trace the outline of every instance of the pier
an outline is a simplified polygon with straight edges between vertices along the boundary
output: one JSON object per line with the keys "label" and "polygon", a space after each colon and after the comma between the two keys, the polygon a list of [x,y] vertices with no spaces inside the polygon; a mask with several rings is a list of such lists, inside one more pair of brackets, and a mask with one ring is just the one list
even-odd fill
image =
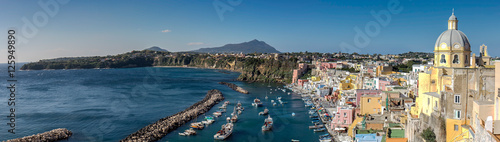
{"label": "pier", "polygon": [[223,82],[219,82],[219,84],[226,85],[232,89],[236,91],[244,94],[248,94],[249,92],[246,90],[232,83]]}
{"label": "pier", "polygon": [[198,116],[207,112],[215,105],[220,101],[224,100],[222,93],[218,90],[214,89],[209,91],[204,99],[194,104],[188,108],[182,111],[170,116],[161,119],[156,122],[145,127],[131,134],[124,139],[121,140],[121,142],[130,141],[157,141],[159,140],[170,132],[175,130],[179,127],[193,119],[197,118]]}
{"label": "pier", "polygon": [[64,128],[60,128],[56,129],[46,132],[24,137],[10,140],[4,141],[7,142],[18,142],[37,141],[55,141],[67,139],[72,135],[72,132]]}

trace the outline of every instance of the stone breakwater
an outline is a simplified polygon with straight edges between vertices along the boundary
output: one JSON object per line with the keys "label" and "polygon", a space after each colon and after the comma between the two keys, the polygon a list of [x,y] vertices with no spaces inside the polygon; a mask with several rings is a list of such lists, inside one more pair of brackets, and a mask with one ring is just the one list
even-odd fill
{"label": "stone breakwater", "polygon": [[232,89],[236,91],[244,94],[248,94],[249,92],[246,90],[232,83],[223,82],[219,82],[219,84],[226,85]]}
{"label": "stone breakwater", "polygon": [[214,89],[209,91],[204,99],[196,103],[184,110],[175,114],[161,119],[156,122],[145,127],[141,129],[136,132],[131,134],[124,139],[119,142],[132,141],[142,142],[145,141],[157,141],[159,140],[170,132],[177,129],[179,127],[202,114],[207,112],[215,105],[220,101],[224,100],[222,93],[218,90]]}
{"label": "stone breakwater", "polygon": [[67,139],[72,135],[72,132],[64,128],[60,128],[56,129],[46,132],[24,137],[10,140],[4,141],[7,142],[29,142],[33,141],[40,142],[52,142],[60,140]]}

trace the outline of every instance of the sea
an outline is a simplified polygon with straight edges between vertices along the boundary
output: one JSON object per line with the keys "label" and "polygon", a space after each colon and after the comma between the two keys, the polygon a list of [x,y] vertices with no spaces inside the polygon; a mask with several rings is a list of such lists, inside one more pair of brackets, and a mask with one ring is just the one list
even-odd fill
{"label": "sea", "polygon": [[[327,132],[315,132],[307,127],[312,125],[308,114],[300,95],[292,93],[288,96],[289,89],[284,92],[276,88],[283,88],[283,84],[263,83],[251,83],[236,81],[240,73],[209,69],[164,67],[124,68],[116,69],[84,69],[15,71],[16,82],[15,109],[15,135],[7,131],[12,128],[7,124],[11,120],[6,116],[10,115],[8,80],[7,64],[0,64],[1,89],[0,87],[0,141],[23,137],[52,130],[58,128],[66,128],[74,133],[67,141],[71,142],[90,141],[118,141],[146,126],[153,123],[162,118],[174,114],[187,108],[196,102],[202,100],[210,89],[218,89],[223,93],[225,100],[231,103],[227,108],[233,108],[237,102],[241,102],[245,109],[234,126],[233,134],[224,141],[245,142],[284,142],[293,139],[308,142],[318,141],[319,136]],[[213,136],[219,130],[233,110],[229,109],[221,117],[217,118],[215,122],[202,130],[196,130],[198,135],[190,136],[181,136],[177,134],[189,128],[189,123],[166,135],[161,141],[177,142],[206,141],[214,141]],[[274,126],[272,131],[260,131],[266,117],[257,114],[266,108],[270,109],[269,114],[274,120]],[[241,94],[224,85],[217,84],[222,81],[233,83],[249,91],[249,94]],[[191,122],[202,121],[205,115],[212,115],[223,103],[219,103],[207,113],[200,116]],[[251,104],[256,97],[263,101],[263,107],[253,107]],[[273,106],[271,100],[275,100],[280,96],[285,104]],[[23,64],[16,64],[19,69]]]}

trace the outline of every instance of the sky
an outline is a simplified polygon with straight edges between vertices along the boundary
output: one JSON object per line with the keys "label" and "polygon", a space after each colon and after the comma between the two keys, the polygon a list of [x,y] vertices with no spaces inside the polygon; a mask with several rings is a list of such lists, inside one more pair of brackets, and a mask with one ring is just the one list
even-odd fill
{"label": "sky", "polygon": [[[494,57],[500,55],[500,1],[494,0],[461,1],[449,0],[302,0],[197,0],[152,0],[148,1],[116,0],[99,1],[95,0],[0,0],[0,29],[5,40],[8,36],[7,31],[13,29],[17,38],[16,49],[16,58],[18,62],[32,62],[44,59],[63,57],[96,56],[114,55],[156,46],[172,51],[185,51],[208,47],[218,47],[230,43],[239,43],[257,39],[265,42],[282,52],[348,52],[388,54],[395,54],[409,52],[432,52],[437,38],[443,31],[447,30],[447,21],[453,10],[459,21],[458,29],[465,33],[469,39],[472,52],[477,54],[481,44],[487,45],[489,54]],[[7,56],[7,39],[0,50]],[[6,56],[0,56],[0,63],[8,62]]]}

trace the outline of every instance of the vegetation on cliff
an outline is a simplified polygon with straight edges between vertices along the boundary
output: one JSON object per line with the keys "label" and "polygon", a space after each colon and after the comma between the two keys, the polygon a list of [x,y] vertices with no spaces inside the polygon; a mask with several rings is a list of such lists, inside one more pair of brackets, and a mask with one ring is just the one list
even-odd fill
{"label": "vegetation on cliff", "polygon": [[258,57],[248,57],[230,56],[209,54],[197,53],[175,53],[144,50],[145,51],[134,51],[113,56],[80,57],[76,58],[62,58],[43,60],[36,62],[26,64],[21,67],[21,70],[32,70],[55,69],[81,69],[104,68],[124,68],[137,67],[160,66],[175,66],[194,67],[220,69],[240,72],[241,74],[237,80],[255,82],[272,82],[287,83],[291,82],[292,75],[292,70],[297,67],[297,58],[293,57],[288,59],[281,58],[277,59],[268,57],[264,58]]}

